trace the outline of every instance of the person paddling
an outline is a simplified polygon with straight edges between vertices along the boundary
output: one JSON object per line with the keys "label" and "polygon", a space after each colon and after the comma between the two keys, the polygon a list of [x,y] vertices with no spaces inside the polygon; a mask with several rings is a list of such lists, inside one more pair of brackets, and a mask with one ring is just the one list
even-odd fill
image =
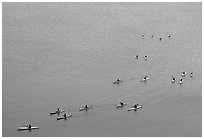
{"label": "person paddling", "polygon": [[181,85],[183,83],[183,79],[181,77],[180,82]]}
{"label": "person paddling", "polygon": [[124,106],[124,102],[122,101],[120,101],[120,105],[123,106]]}
{"label": "person paddling", "polygon": [[132,107],[136,109],[137,108],[139,104],[136,104]]}
{"label": "person paddling", "polygon": [[67,114],[65,112],[63,115],[64,119],[68,118],[67,117]]}
{"label": "person paddling", "polygon": [[172,76],[172,82],[174,83],[176,79]]}
{"label": "person paddling", "polygon": [[30,123],[27,127],[29,128],[27,129],[32,129],[30,128],[32,127]]}
{"label": "person paddling", "polygon": [[137,54],[135,57],[134,55],[135,59],[136,59],[140,58],[139,57]]}
{"label": "person paddling", "polygon": [[148,56],[146,55],[145,54],[144,59],[147,60]]}
{"label": "person paddling", "polygon": [[162,41],[162,38],[159,38],[160,41]]}

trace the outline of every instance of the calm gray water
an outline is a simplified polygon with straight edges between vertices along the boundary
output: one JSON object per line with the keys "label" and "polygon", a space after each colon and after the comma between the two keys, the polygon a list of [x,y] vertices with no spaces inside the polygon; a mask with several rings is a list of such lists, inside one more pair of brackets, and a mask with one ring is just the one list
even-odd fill
{"label": "calm gray water", "polygon": [[[2,58],[2,86],[2,136],[8,136],[202,136],[202,20],[202,3],[3,3]],[[74,116],[66,121],[56,121],[56,116],[50,116],[48,112],[55,111],[58,106],[69,114]],[[20,132],[16,128],[30,123],[41,128],[31,132],[24,131]],[[136,103],[143,105],[143,109],[133,112],[127,112],[127,109]],[[93,105],[93,109],[87,112],[79,112],[78,109],[85,104]],[[116,109],[119,99],[123,99],[128,104],[122,109]],[[180,70],[185,70],[187,74],[182,85],[177,84],[182,75]],[[118,85],[113,85],[112,81],[120,77],[124,82]],[[146,75],[151,78],[146,84],[139,81]],[[173,74],[177,79],[176,84],[171,84],[171,78]],[[195,72],[195,76],[190,79],[189,72]],[[143,55],[149,55],[148,61],[143,59]],[[134,59],[135,54],[140,56],[138,60]],[[145,39],[140,37],[145,33]],[[168,35],[173,35],[169,40]],[[160,43],[159,37],[163,38]],[[156,37],[151,38],[152,34]]]}

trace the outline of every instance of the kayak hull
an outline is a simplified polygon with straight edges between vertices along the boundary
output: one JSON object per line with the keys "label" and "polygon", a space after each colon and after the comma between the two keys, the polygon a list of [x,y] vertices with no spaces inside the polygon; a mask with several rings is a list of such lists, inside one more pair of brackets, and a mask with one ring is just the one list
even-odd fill
{"label": "kayak hull", "polygon": [[39,127],[33,127],[29,128],[26,126],[24,127],[20,127],[19,126],[18,131],[29,130],[39,129]]}
{"label": "kayak hull", "polygon": [[54,115],[55,114],[59,115],[61,113],[66,112],[63,110],[59,112],[55,111],[57,112],[50,112],[50,115]]}
{"label": "kayak hull", "polygon": [[65,119],[65,117],[57,117],[57,120],[66,120],[71,117],[72,117],[72,115],[68,115]]}
{"label": "kayak hull", "polygon": [[83,107],[78,109],[80,110],[78,111],[87,111],[91,108],[93,108],[93,105],[89,105],[91,106],[88,106],[88,108]]}
{"label": "kayak hull", "polygon": [[138,109],[142,108],[142,106],[140,105],[138,106],[136,107],[138,108],[134,108],[134,107],[128,109],[128,111],[136,110],[135,111]]}
{"label": "kayak hull", "polygon": [[145,82],[151,78],[147,78],[142,80],[141,81],[141,82]]}
{"label": "kayak hull", "polygon": [[120,104],[115,107],[117,108],[121,108],[125,106],[127,104],[121,105]]}

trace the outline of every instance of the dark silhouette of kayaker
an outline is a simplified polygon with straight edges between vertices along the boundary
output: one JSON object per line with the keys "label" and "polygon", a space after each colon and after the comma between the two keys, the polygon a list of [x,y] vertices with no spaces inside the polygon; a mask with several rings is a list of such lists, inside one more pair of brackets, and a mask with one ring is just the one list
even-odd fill
{"label": "dark silhouette of kayaker", "polygon": [[56,112],[60,112],[60,107],[59,109],[58,107]]}
{"label": "dark silhouette of kayaker", "polygon": [[132,107],[136,109],[138,106],[138,104],[137,104]]}
{"label": "dark silhouette of kayaker", "polygon": [[137,55],[135,57],[137,60],[139,56]]}
{"label": "dark silhouette of kayaker", "polygon": [[194,73],[192,71],[190,74],[190,77],[193,77]]}
{"label": "dark silhouette of kayaker", "polygon": [[28,129],[32,129],[30,128],[32,127],[30,123],[28,126]]}
{"label": "dark silhouette of kayaker", "polygon": [[84,108],[87,109],[88,109],[88,105],[85,105]]}
{"label": "dark silhouette of kayaker", "polygon": [[122,101],[120,101],[120,105],[123,106],[124,106],[124,102]]}
{"label": "dark silhouette of kayaker", "polygon": [[67,114],[65,114],[67,113],[63,114],[63,116],[66,120],[67,117]]}

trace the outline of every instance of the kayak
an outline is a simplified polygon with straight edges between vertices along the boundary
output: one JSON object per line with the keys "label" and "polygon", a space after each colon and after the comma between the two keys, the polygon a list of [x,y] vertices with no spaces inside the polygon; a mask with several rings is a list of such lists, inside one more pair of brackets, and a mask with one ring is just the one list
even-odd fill
{"label": "kayak", "polygon": [[123,81],[114,81],[113,84],[118,84],[122,82]]}
{"label": "kayak", "polygon": [[34,127],[28,128],[28,126],[23,126],[25,127],[20,127],[19,126],[18,131],[26,130],[30,130],[39,129],[39,127]]}
{"label": "kayak", "polygon": [[122,105],[120,104],[115,107],[117,108],[121,108],[125,106],[127,104]]}
{"label": "kayak", "polygon": [[176,80],[172,80],[172,83],[176,82],[174,81]]}
{"label": "kayak", "polygon": [[63,120],[61,119],[66,120],[69,118],[73,116],[71,115],[67,115],[66,119],[65,117],[57,117],[57,120]]}
{"label": "kayak", "polygon": [[50,112],[50,115],[58,114],[59,115],[61,113],[66,112],[63,110],[60,111]]}
{"label": "kayak", "polygon": [[145,82],[151,78],[145,78],[147,79],[142,79],[141,82]]}
{"label": "kayak", "polygon": [[128,111],[136,110],[142,108],[142,106],[140,105],[138,106],[136,107],[138,108],[134,108],[134,107],[128,109]]}
{"label": "kayak", "polygon": [[86,112],[89,108],[90,107],[86,108],[80,108],[79,111],[83,111],[86,110]]}
{"label": "kayak", "polygon": [[87,108],[83,107],[84,108],[79,108],[79,111],[86,111],[94,106],[92,105]]}

